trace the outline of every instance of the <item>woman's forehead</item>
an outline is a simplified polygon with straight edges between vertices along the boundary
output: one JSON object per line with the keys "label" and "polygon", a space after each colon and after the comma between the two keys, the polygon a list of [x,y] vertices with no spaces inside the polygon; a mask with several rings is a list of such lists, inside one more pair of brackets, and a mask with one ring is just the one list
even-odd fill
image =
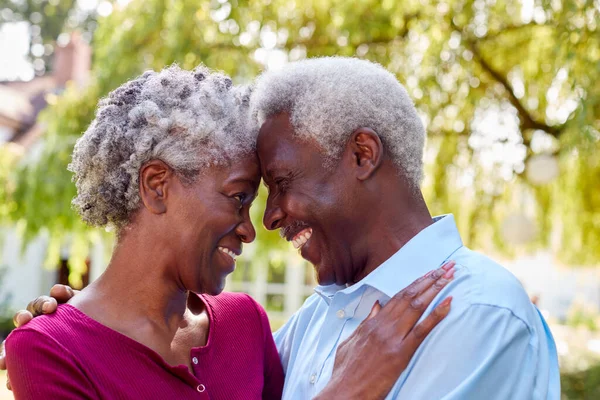
{"label": "woman's forehead", "polygon": [[261,178],[260,171],[260,166],[258,158],[255,152],[242,157],[236,161],[232,162],[228,168],[228,174],[230,180],[237,180],[241,179],[250,181],[255,182],[258,184]]}

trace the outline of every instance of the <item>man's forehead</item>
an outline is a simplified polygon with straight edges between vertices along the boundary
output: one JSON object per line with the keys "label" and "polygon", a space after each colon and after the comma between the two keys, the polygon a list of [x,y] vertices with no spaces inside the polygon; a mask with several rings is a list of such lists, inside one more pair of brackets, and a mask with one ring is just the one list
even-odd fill
{"label": "man's forehead", "polygon": [[257,146],[259,158],[262,166],[267,167],[271,169],[284,167],[295,160],[302,151],[300,143],[293,136],[294,131],[287,116],[282,117],[281,114],[268,118],[262,126],[258,138]]}
{"label": "man's forehead", "polygon": [[294,132],[294,128],[289,121],[287,114],[277,114],[266,119],[260,129],[257,140],[258,149],[268,150],[274,147],[278,147],[282,140],[288,139],[292,137]]}
{"label": "man's forehead", "polygon": [[303,168],[312,162],[321,162],[322,151],[315,138],[303,137],[297,135],[287,113],[281,113],[269,117],[262,126],[258,137],[257,148],[263,174],[268,178],[275,173],[279,174],[293,171],[299,168]]}

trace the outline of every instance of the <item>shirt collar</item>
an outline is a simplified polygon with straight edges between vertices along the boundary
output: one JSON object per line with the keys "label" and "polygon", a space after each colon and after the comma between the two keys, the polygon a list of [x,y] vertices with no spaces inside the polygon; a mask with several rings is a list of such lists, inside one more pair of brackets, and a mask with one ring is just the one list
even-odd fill
{"label": "shirt collar", "polygon": [[339,285],[317,286],[314,290],[329,304],[334,295],[339,291],[348,294],[353,293],[365,286],[373,287],[390,298],[418,278],[431,270],[436,269],[449,259],[451,255],[463,245],[452,213],[433,218],[434,223],[421,231],[408,242],[392,256],[359,282],[348,287]]}

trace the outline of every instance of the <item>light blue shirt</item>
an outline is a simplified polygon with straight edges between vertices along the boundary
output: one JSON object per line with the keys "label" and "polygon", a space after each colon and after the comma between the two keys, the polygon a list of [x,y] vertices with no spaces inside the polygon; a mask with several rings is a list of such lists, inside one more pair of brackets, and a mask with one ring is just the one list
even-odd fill
{"label": "light blue shirt", "polygon": [[388,399],[456,399],[515,400],[560,399],[560,381],[556,348],[549,328],[517,279],[508,271],[487,257],[463,246],[452,215],[435,218],[433,224],[422,231],[390,258],[357,284],[347,287],[333,285],[317,287],[301,308],[274,336],[286,375],[283,399],[310,399],[320,392],[330,379],[337,346],[350,335],[367,316],[376,300],[384,304],[394,295],[413,281],[448,260],[457,261],[455,278],[429,306],[426,315],[447,296],[453,296],[450,314],[432,331],[419,348],[389,394]]}

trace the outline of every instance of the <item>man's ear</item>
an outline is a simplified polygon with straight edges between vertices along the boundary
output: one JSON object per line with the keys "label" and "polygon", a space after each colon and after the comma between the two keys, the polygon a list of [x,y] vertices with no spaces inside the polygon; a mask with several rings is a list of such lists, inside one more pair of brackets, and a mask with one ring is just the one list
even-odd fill
{"label": "man's ear", "polygon": [[359,128],[353,132],[348,143],[349,149],[352,153],[353,160],[357,169],[357,178],[360,180],[366,180],[380,167],[383,161],[384,151],[382,143],[376,132],[369,128]]}
{"label": "man's ear", "polygon": [[139,189],[141,199],[146,209],[154,214],[161,214],[166,212],[166,202],[171,182],[174,176],[172,169],[166,164],[159,160],[152,160],[142,166],[139,177]]}

